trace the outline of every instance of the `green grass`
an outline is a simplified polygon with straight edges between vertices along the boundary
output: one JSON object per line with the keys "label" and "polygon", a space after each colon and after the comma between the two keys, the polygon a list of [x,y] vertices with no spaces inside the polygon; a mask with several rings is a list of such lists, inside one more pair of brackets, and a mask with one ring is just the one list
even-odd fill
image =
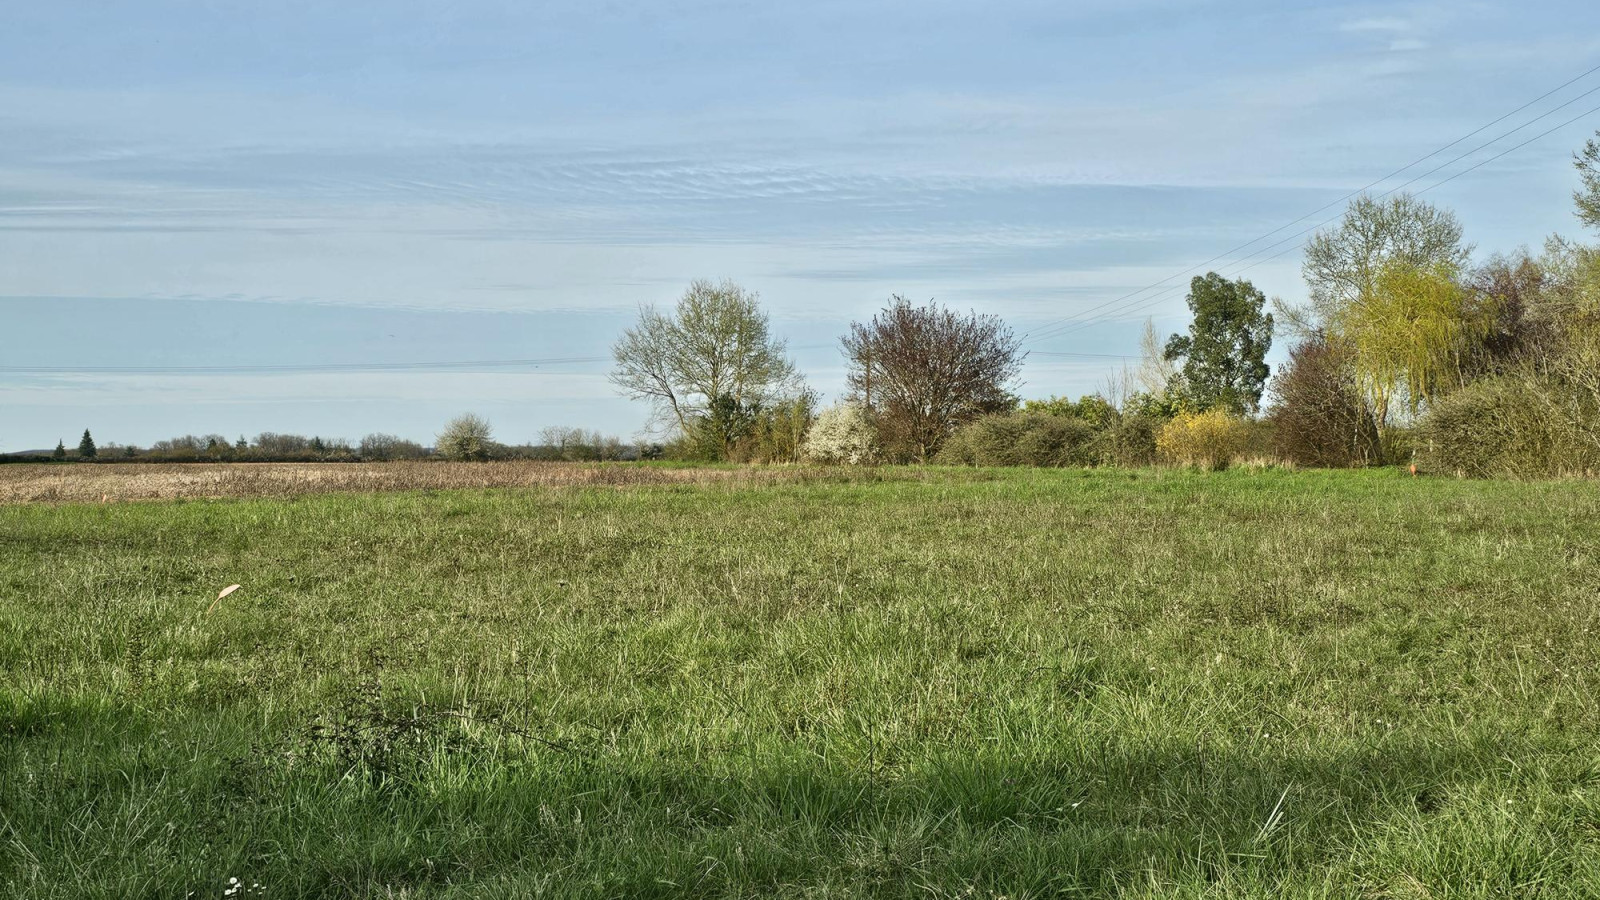
{"label": "green grass", "polygon": [[[1600,484],[1420,481],[1388,472],[933,472],[811,478],[794,484],[347,495],[264,500],[0,508],[0,897],[222,897],[231,877],[280,897],[1600,897]],[[245,586],[206,611],[223,585]]]}

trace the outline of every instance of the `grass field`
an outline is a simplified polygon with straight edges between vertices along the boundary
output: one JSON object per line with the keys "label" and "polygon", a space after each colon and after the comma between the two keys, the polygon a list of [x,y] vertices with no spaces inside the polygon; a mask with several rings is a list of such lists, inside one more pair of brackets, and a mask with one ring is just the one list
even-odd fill
{"label": "grass field", "polygon": [[1600,483],[1416,480],[1391,472],[889,471],[657,483],[0,507],[0,896],[24,898],[309,897],[1327,897],[1600,897]]}

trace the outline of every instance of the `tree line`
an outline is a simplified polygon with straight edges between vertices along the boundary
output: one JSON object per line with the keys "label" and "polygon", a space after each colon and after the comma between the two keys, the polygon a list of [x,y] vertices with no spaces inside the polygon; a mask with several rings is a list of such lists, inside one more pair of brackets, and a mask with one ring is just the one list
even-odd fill
{"label": "tree line", "polygon": [[[383,433],[356,442],[271,433],[231,441],[222,435],[187,435],[140,448],[96,444],[86,429],[75,453],[59,442],[54,459],[186,461],[359,461],[424,458],[582,460],[679,459],[745,462],[932,463],[983,465],[1147,465],[1160,462],[1221,468],[1244,457],[1320,468],[1406,463],[1464,475],[1600,473],[1600,247],[1555,235],[1540,250],[1490,254],[1477,264],[1455,213],[1404,193],[1355,198],[1336,225],[1312,236],[1301,264],[1309,299],[1300,306],[1271,301],[1249,281],[1210,272],[1191,280],[1186,297],[1192,320],[1184,333],[1163,337],[1146,322],[1139,365],[1125,367],[1093,395],[1023,399],[1018,392],[1026,350],[1002,318],[894,296],[870,319],[851,323],[839,342],[846,369],[846,393],[826,409],[796,366],[755,293],[732,281],[694,281],[670,310],[645,307],[614,344],[611,380],[623,395],[649,404],[654,441],[633,443],[579,428],[546,428],[538,444],[497,443],[487,420],[468,413],[449,422],[430,448]],[[1589,140],[1574,160],[1580,182],[1572,197],[1582,225],[1600,229],[1600,140]],[[1290,341],[1287,362],[1274,374],[1265,362],[1275,339]]]}
{"label": "tree line", "polygon": [[109,443],[98,446],[87,428],[75,450],[60,442],[50,454],[8,456],[9,461],[126,462],[371,462],[431,459],[482,460],[603,461],[648,458],[662,454],[659,445],[637,445],[597,431],[568,427],[544,428],[538,443],[506,444],[495,441],[487,421],[469,413],[451,420],[430,447],[387,433],[372,433],[355,442],[343,439],[265,432],[252,439],[242,435],[232,440],[221,434],[185,435],[158,441],[146,447]]}
{"label": "tree line", "polygon": [[[1407,194],[1356,197],[1336,225],[1312,236],[1301,267],[1310,298],[1301,306],[1269,301],[1251,282],[1210,272],[1191,280],[1186,300],[1193,318],[1186,332],[1161,339],[1147,322],[1139,366],[1126,368],[1093,396],[1024,400],[1015,393],[1026,351],[1001,318],[893,297],[870,321],[852,323],[839,344],[847,367],[847,392],[839,403],[821,410],[753,293],[732,282],[695,281],[670,312],[647,308],[615,344],[612,380],[626,396],[649,402],[669,456],[726,460],[1049,465],[1177,463],[1219,467],[1246,456],[1298,465],[1339,467],[1408,463],[1466,475],[1590,473],[1600,471],[1600,248],[1554,235],[1539,252],[1493,253],[1477,265],[1456,214]],[[1600,141],[1590,140],[1574,158],[1581,186],[1573,194],[1579,221],[1600,228]],[[1287,363],[1274,375],[1265,361],[1276,336],[1290,341]]]}

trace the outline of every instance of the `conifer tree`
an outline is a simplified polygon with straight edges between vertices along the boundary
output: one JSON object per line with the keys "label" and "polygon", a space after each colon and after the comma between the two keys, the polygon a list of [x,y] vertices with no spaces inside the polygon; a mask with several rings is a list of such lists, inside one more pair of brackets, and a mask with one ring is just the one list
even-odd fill
{"label": "conifer tree", "polygon": [[78,446],[78,454],[80,458],[89,459],[95,458],[97,454],[97,448],[89,430],[86,428]]}

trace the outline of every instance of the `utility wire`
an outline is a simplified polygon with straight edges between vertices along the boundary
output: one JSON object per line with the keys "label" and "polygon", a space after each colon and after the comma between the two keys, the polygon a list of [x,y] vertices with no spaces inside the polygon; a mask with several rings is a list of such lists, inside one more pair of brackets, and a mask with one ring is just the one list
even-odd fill
{"label": "utility wire", "polygon": [[[547,365],[580,364],[609,361],[609,357],[580,357],[463,361],[262,365],[163,366],[0,366],[0,374],[269,374],[432,371],[513,368],[539,368]],[[555,373],[525,373],[530,374],[559,374]]]}
{"label": "utility wire", "polygon": [[[1600,112],[1600,106],[1596,106],[1516,145],[1510,147],[1415,192],[1415,196],[1424,194],[1535,142],[1580,120]],[[1059,337],[1074,333],[1104,322],[1113,316],[1147,309],[1169,298],[1174,292],[1182,289],[1181,283],[1165,289],[1122,310],[1113,310],[1074,324],[1069,323],[1070,327],[1055,332],[1051,337]],[[1228,274],[1232,277],[1236,277],[1267,262],[1304,247],[1309,243],[1309,239],[1283,249],[1271,255],[1254,261],[1240,268],[1236,268]],[[1331,223],[1340,217],[1335,216],[1284,240],[1292,240]],[[1414,182],[1415,179],[1378,196],[1385,197]],[[1572,99],[1576,100],[1600,90],[1600,86]],[[1253,254],[1235,262],[1235,265],[1249,261],[1258,254]],[[1263,252],[1285,242],[1280,240],[1258,252]],[[1438,171],[1441,166],[1424,175]],[[1555,109],[1569,105],[1570,101]],[[1483,149],[1486,144],[1476,149]],[[1526,124],[1532,124],[1535,119]]]}
{"label": "utility wire", "polygon": [[[582,364],[608,361],[609,357],[566,357],[558,358],[425,362],[186,366],[0,366],[0,374],[272,374],[435,371],[469,371],[474,369],[539,368],[547,365]],[[1599,64],[1505,114],[1374,181],[1288,223],[1182,271],[1024,335],[1024,343],[1064,336],[1107,321],[1110,317],[1148,308],[1169,298],[1182,284],[1172,285],[1123,309],[1113,309],[1116,305],[1228,257],[1354,197],[1475,136],[1600,70]],[[1471,155],[1600,90],[1599,85],[1379,195],[1388,196]],[[1423,194],[1510,154],[1600,110],[1600,105],[1416,192]],[[1234,262],[1235,266],[1339,219],[1335,216],[1262,248]],[[1033,355],[1077,358],[1136,359],[1128,355],[1045,351],[1029,351]],[[1306,240],[1232,271],[1235,276],[1305,246]]]}
{"label": "utility wire", "polygon": [[[1024,342],[1032,342],[1051,337],[1056,337],[1078,330],[1077,325],[1085,321],[1085,317],[1161,286],[1172,280],[1199,270],[1250,246],[1275,235],[1328,209],[1341,204],[1439,154],[1485,131],[1600,70],[1599,64],[1535,98],[1441,147],[1339,198],[1288,223],[1215,256],[1210,259],[1131,292],[1092,307],[1070,318],[1046,325],[1024,336]],[[1595,87],[1467,152],[1405,183],[1404,187],[1488,146],[1600,89]],[[1264,249],[1270,249],[1284,242],[1278,241]],[[1163,290],[1162,295],[1170,293]],[[1306,233],[1302,231],[1296,237]],[[1136,306],[1146,305],[1142,302]]]}

